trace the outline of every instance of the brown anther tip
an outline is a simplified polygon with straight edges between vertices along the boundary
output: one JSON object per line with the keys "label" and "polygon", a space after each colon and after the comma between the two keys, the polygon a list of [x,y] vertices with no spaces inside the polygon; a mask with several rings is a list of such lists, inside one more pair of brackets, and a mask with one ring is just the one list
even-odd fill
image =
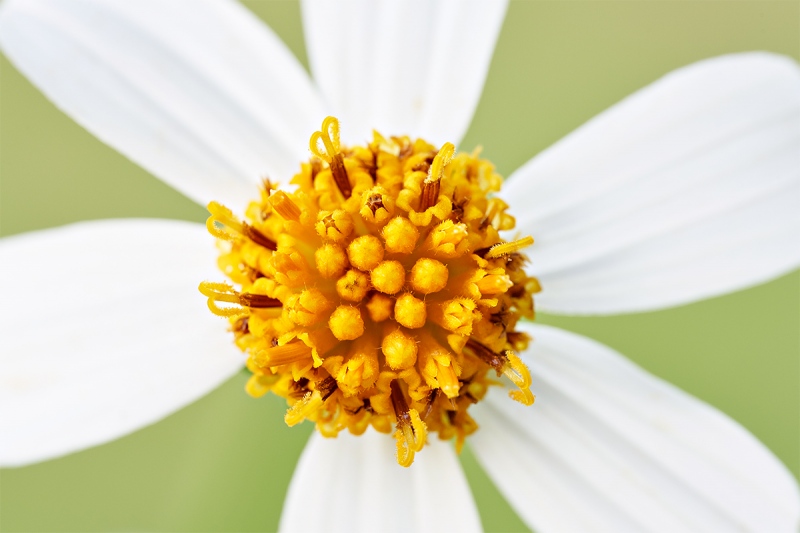
{"label": "brown anther tip", "polygon": [[371,210],[373,216],[379,208],[384,208],[383,199],[382,195],[378,194],[373,194],[368,198],[366,203],[367,207]]}
{"label": "brown anther tip", "polygon": [[331,173],[337,186],[345,199],[349,199],[352,194],[352,188],[341,154],[337,154],[332,157],[330,164]]}
{"label": "brown anther tip", "polygon": [[280,300],[259,294],[244,293],[239,296],[241,305],[252,308],[271,308],[282,307],[283,305]]}
{"label": "brown anther tip", "polygon": [[391,401],[397,420],[398,426],[409,424],[411,424],[408,405],[404,395],[396,379],[390,382]]}
{"label": "brown anther tip", "polygon": [[474,354],[487,364],[497,371],[498,375],[502,374],[503,369],[508,360],[505,355],[496,353],[484,345],[472,338],[469,338],[465,346],[470,349]]}
{"label": "brown anther tip", "polygon": [[268,238],[262,233],[258,230],[248,224],[244,224],[243,227],[245,236],[255,243],[260,245],[272,251],[277,251],[277,246],[276,242]]}
{"label": "brown anther tip", "polygon": [[338,384],[333,377],[330,376],[315,384],[316,389],[320,392],[323,401],[328,399],[338,388]]}
{"label": "brown anther tip", "polygon": [[419,210],[424,211],[436,204],[439,196],[440,188],[440,180],[432,180],[430,181],[426,179],[423,183],[420,198],[420,203]]}

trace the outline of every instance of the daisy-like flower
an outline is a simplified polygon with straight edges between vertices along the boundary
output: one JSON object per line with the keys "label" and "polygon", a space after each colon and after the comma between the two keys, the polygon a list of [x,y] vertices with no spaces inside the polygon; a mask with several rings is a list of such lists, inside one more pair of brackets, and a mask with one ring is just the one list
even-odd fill
{"label": "daisy-like flower", "polygon": [[[792,60],[768,54],[742,54],[707,60],[676,71],[613,107],[513,173],[499,193],[500,179],[479,155],[454,151],[477,103],[506,7],[505,2],[305,2],[303,14],[313,81],[274,35],[237,4],[222,1],[104,2],[97,0],[6,0],[0,9],[0,44],[10,60],[64,111],[104,141],[211,211],[208,229],[223,240],[220,258],[203,226],[171,221],[118,220],[84,223],[3,240],[5,262],[2,289],[9,306],[2,322],[1,461],[4,466],[24,465],[97,445],[152,423],[201,396],[241,369],[246,351],[251,394],[273,391],[290,399],[287,422],[310,418],[329,439],[316,432],[300,459],[285,505],[280,528],[287,531],[480,530],[480,522],[453,448],[434,436],[468,438],[480,462],[526,523],[539,531],[796,531],[800,514],[795,480],[767,449],[728,417],[633,365],[614,351],[580,335],[519,320],[538,308],[556,313],[605,314],[661,309],[744,288],[793,270],[800,264],[800,209],[800,71]],[[512,399],[489,383],[489,370],[512,378]],[[231,317],[227,322],[210,315],[196,293],[199,281],[212,310]],[[281,185],[278,192],[262,182],[264,175]],[[236,287],[217,283],[226,274]]]}

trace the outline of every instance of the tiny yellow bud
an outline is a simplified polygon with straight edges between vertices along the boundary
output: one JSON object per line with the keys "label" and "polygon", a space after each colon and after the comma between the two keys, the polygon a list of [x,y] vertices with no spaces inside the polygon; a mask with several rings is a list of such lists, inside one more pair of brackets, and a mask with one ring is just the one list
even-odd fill
{"label": "tiny yellow bud", "polygon": [[405,270],[401,263],[397,261],[383,261],[372,270],[371,275],[371,282],[375,289],[386,294],[394,294],[400,291],[403,287],[405,283]]}
{"label": "tiny yellow bud", "polygon": [[366,295],[370,287],[370,280],[368,275],[363,272],[353,269],[347,271],[345,275],[338,279],[336,283],[336,289],[339,296],[346,300],[357,302],[361,301]]}
{"label": "tiny yellow bud", "polygon": [[315,252],[315,261],[317,269],[323,277],[329,279],[341,276],[344,272],[347,266],[347,258],[342,247],[336,244],[328,243],[319,248]]}
{"label": "tiny yellow bud", "polygon": [[399,297],[395,304],[395,320],[400,324],[410,329],[414,329],[422,327],[426,321],[426,309],[425,302],[415,297],[411,293],[406,293]]}
{"label": "tiny yellow bud", "polygon": [[387,295],[375,292],[371,297],[367,303],[366,306],[370,319],[374,322],[383,322],[391,317],[394,301]]}
{"label": "tiny yellow bud", "polygon": [[347,305],[339,305],[331,315],[328,322],[329,327],[336,338],[343,341],[356,339],[362,335],[364,331],[364,323],[359,308]]}
{"label": "tiny yellow bud", "polygon": [[484,277],[477,282],[477,286],[481,293],[485,295],[501,294],[507,291],[513,284],[508,275],[504,274],[501,275],[491,274]]}
{"label": "tiny yellow bud", "polygon": [[430,294],[442,290],[447,285],[449,272],[446,266],[439,261],[427,258],[422,258],[417,261],[412,269],[410,279],[411,285],[415,291],[425,294]]}
{"label": "tiny yellow bud", "polygon": [[374,269],[383,259],[384,255],[384,249],[379,239],[373,235],[363,235],[353,240],[347,247],[347,254],[351,264],[360,270],[367,271]]}
{"label": "tiny yellow bud", "polygon": [[406,334],[402,330],[397,329],[384,337],[381,348],[387,363],[393,370],[400,370],[408,368],[415,364],[417,357],[418,348],[414,338]]}
{"label": "tiny yellow bud", "polygon": [[411,221],[404,217],[396,217],[389,222],[382,230],[382,235],[386,243],[386,250],[391,253],[398,253],[407,254],[414,251],[419,235],[419,230]]}

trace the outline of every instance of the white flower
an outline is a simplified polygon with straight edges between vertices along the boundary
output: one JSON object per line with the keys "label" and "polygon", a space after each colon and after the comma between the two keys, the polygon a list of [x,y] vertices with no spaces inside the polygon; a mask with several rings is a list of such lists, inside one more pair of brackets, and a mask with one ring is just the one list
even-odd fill
{"label": "white flower", "polygon": [[[288,178],[305,156],[308,136],[328,112],[343,118],[346,139],[364,139],[371,130],[423,136],[435,143],[460,140],[477,103],[506,7],[504,2],[304,3],[303,14],[314,83],[277,38],[239,6],[229,2],[101,2],[97,0],[6,0],[0,15],[0,45],[11,60],[63,110],[94,134],[200,204],[216,199],[230,206],[245,206],[261,176]],[[536,236],[532,265],[545,290],[536,299],[538,308],[558,313],[603,314],[660,309],[744,288],[786,273],[800,265],[800,208],[800,72],[794,61],[767,54],[741,54],[704,61],[674,72],[608,110],[513,173],[503,191],[521,231]],[[116,220],[80,224],[3,240],[5,308],[1,324],[0,461],[5,466],[29,464],[106,442],[157,420],[201,396],[239,370],[243,361],[221,322],[209,316],[195,288],[199,280],[217,278],[214,250],[203,226],[171,221]],[[547,326],[525,325],[536,340],[524,357],[534,376],[537,405],[527,409],[496,393],[473,409],[482,429],[469,439],[477,457],[523,519],[539,531],[624,530],[705,531],[796,531],[800,514],[797,483],[768,450],[728,417],[631,364],[612,350],[586,338]],[[448,445],[433,441],[407,471],[394,464],[391,439],[371,433],[327,441],[315,434],[301,458],[283,511],[283,530],[478,530],[481,526],[459,464]]]}

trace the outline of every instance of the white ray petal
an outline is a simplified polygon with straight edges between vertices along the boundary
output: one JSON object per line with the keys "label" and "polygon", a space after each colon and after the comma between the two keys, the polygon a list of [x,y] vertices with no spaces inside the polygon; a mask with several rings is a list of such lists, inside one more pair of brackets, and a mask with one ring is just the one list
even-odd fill
{"label": "white ray petal", "polygon": [[573,314],[599,314],[648,310],[683,304],[758,284],[797,268],[800,264],[800,67],[791,59],[762,52],[719,57],[681,68],[612,107],[519,169],[503,191],[522,232],[532,234],[537,241],[530,251],[533,272],[540,277],[544,291],[536,297],[539,308],[549,312]]}
{"label": "white ray petal", "polygon": [[522,327],[535,338],[524,360],[531,370],[537,402],[531,407],[520,406],[496,390],[473,410],[481,428],[469,442],[486,470],[523,519],[540,533],[567,531],[664,531],[707,532],[750,531],[795,532],[800,522],[800,493],[795,479],[767,448],[726,415],[645,371],[611,349],[587,338],[552,327],[528,325]]}
{"label": "white ray petal", "polygon": [[507,0],[401,0],[350,0],[338,3],[315,0],[304,0],[302,10],[309,58],[314,78],[342,121],[342,136],[350,140],[361,141],[371,139],[372,128],[388,135],[419,135],[438,145],[447,142],[457,143],[467,130],[480,97],[507,5]]}
{"label": "white ray petal", "polygon": [[323,533],[424,532],[458,531],[463,532],[482,531],[476,507],[462,470],[451,445],[434,439],[418,454],[409,469],[398,466],[395,456],[395,442],[391,435],[380,434],[370,428],[365,434],[357,437],[344,432],[335,439],[327,439],[315,432],[303,453],[296,469],[285,501],[279,530],[283,532]]}
{"label": "white ray petal", "polygon": [[197,288],[200,281],[222,277],[215,267],[216,250],[203,225],[163,220],[107,220],[83,223],[11,237],[0,241],[2,309],[0,334],[0,466],[18,466],[55,457],[115,439],[157,421],[207,393],[241,368],[244,360],[226,331],[227,322],[211,315]]}
{"label": "white ray petal", "polygon": [[272,31],[236,2],[223,0],[122,1],[80,0],[5,0],[0,9],[0,45],[12,62],[65,113],[102,140],[203,206],[212,199],[228,203],[232,209],[244,209],[250,199],[257,196],[256,186],[264,176],[285,182],[299,169],[298,161],[307,158],[309,136],[324,117],[319,98],[302,67]]}

